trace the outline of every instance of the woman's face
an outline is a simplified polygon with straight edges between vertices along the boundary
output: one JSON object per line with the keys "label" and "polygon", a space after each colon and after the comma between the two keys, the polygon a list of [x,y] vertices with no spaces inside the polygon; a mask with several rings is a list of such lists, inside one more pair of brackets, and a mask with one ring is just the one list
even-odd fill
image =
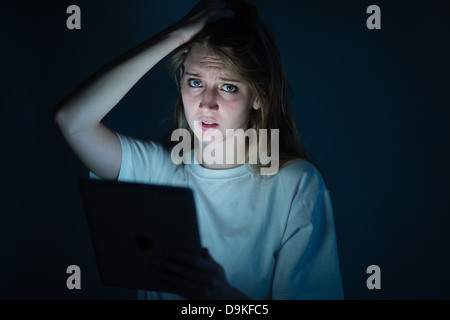
{"label": "woman's face", "polygon": [[[212,136],[216,138],[221,136],[225,139],[230,138],[231,135],[226,136],[226,129],[236,129],[240,128],[246,130],[251,109],[259,109],[259,103],[252,93],[248,85],[242,81],[234,74],[224,69],[224,65],[214,51],[207,47],[195,47],[187,57],[184,64],[184,73],[181,80],[181,92],[186,118],[191,129],[195,134],[198,140],[206,143],[211,142]],[[202,130],[194,130],[194,128],[199,128]],[[217,135],[219,130],[222,135]],[[214,140],[215,143],[220,141]]]}

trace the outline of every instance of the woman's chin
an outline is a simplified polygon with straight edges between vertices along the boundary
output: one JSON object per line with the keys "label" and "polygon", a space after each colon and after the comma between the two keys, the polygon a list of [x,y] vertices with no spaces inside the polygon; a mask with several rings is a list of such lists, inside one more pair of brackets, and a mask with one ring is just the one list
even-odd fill
{"label": "woman's chin", "polygon": [[203,144],[215,144],[223,142],[223,137],[222,133],[218,130],[207,130],[209,131],[204,131],[201,136],[197,135],[196,134],[196,139],[202,143]]}

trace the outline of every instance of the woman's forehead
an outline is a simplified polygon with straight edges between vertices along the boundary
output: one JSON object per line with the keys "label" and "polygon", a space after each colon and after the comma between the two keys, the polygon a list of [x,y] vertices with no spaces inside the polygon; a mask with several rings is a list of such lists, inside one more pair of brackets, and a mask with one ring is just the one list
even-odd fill
{"label": "woman's forehead", "polygon": [[218,73],[223,77],[239,79],[239,76],[231,70],[229,70],[221,57],[212,49],[206,46],[199,47],[194,47],[188,55],[184,63],[185,68],[185,72],[194,73],[201,75],[203,74]]}
{"label": "woman's forehead", "polygon": [[191,49],[191,51],[186,58],[185,64],[188,62],[192,64],[205,65],[210,65],[218,67],[223,67],[223,62],[221,58],[214,50],[209,47],[205,46],[196,46]]}

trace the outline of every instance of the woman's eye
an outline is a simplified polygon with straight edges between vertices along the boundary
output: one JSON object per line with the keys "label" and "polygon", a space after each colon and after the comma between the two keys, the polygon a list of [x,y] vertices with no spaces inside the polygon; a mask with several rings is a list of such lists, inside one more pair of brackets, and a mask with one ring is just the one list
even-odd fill
{"label": "woman's eye", "polygon": [[196,79],[190,79],[188,82],[189,86],[194,87],[192,88],[197,88],[202,86],[202,82],[200,80]]}
{"label": "woman's eye", "polygon": [[223,87],[222,86],[223,90],[230,93],[234,93],[238,91],[238,88],[236,86],[228,84],[226,84]]}

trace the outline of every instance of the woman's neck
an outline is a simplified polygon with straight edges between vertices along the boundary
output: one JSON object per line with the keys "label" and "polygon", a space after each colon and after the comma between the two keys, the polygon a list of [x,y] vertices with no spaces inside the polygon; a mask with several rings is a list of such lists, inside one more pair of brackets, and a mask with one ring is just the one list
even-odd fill
{"label": "woman's neck", "polygon": [[216,143],[198,143],[194,149],[195,161],[206,168],[210,169],[221,170],[235,168],[240,166],[248,162],[248,147],[240,141],[236,143],[235,139],[229,139]]}

